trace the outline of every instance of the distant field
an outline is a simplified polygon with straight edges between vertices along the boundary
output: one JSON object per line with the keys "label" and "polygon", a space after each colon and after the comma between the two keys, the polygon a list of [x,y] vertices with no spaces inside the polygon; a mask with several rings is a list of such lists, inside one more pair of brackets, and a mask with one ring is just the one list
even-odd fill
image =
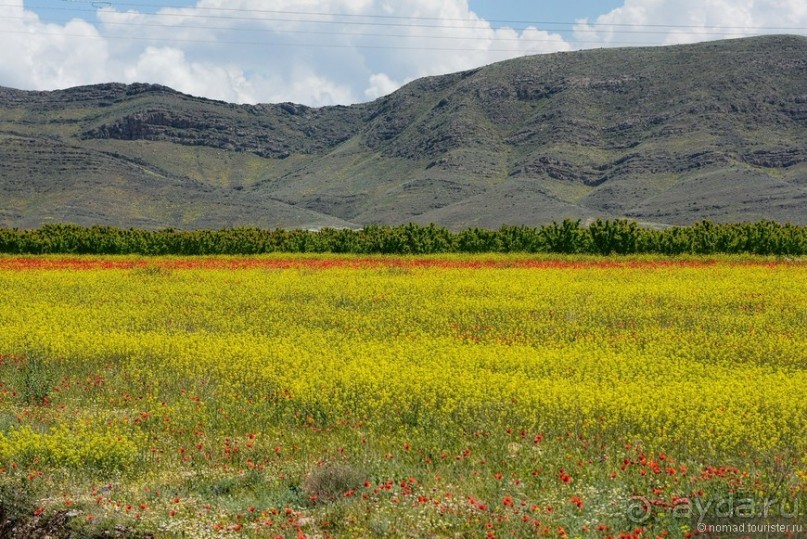
{"label": "distant field", "polygon": [[0,527],[0,535],[23,537],[50,525],[88,535],[112,531],[129,536],[384,537],[691,537],[699,526],[734,522],[721,511],[730,506],[734,517],[757,513],[767,503],[770,516],[782,524],[807,524],[807,264],[755,257],[619,258],[503,256],[382,257],[277,255],[251,258],[0,257]]}

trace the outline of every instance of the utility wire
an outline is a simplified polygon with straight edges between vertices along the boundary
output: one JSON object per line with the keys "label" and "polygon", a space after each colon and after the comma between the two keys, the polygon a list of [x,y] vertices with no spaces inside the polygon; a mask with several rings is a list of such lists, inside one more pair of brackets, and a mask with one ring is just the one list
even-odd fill
{"label": "utility wire", "polygon": [[[41,32],[36,35],[69,37],[93,39],[127,40],[142,41],[151,41],[173,43],[187,43],[221,45],[233,45],[279,47],[341,48],[362,49],[411,50],[469,52],[475,49],[467,47],[442,47],[420,46],[398,46],[378,44],[370,44],[352,43],[348,44],[328,43],[275,42],[257,41],[196,39],[106,35],[98,34],[94,35],[67,33],[55,33]],[[479,52],[496,52],[525,53],[536,52],[522,49],[507,49],[488,48],[479,50]],[[30,35],[29,31],[5,31],[6,34],[21,34]],[[558,43],[554,40],[542,40],[548,43]],[[592,42],[592,44],[600,44],[600,42]],[[470,40],[475,38],[464,38]]]}
{"label": "utility wire", "polygon": [[[145,21],[103,21],[102,25],[111,26],[162,28],[174,30],[199,30],[283,34],[297,34],[331,36],[470,41],[474,40],[481,43],[557,43],[557,39],[544,39],[527,37],[509,38],[495,35],[496,28],[491,28],[486,22],[550,25],[574,25],[578,23],[516,20],[476,20],[429,17],[413,17],[389,15],[367,15],[279,10],[265,10],[234,8],[193,8],[190,14],[171,13],[143,14]],[[468,52],[474,51],[528,54],[538,52],[516,48],[484,48],[417,45],[413,46],[360,43],[341,44],[327,43],[288,43],[246,40],[227,40],[100,34],[96,35],[38,32],[43,35],[83,38],[159,42],[279,47],[350,48],[369,49]],[[145,22],[151,20],[163,20],[169,17],[204,19],[215,21],[228,20],[273,23],[334,24],[341,26],[388,27],[482,31],[489,33],[485,36],[391,34],[387,33],[338,31],[288,28],[253,28]],[[604,31],[612,34],[637,35],[667,34],[671,31],[686,29],[703,38],[738,36],[738,32],[728,32],[724,30],[741,30],[745,32],[772,30],[807,31],[807,27],[745,27],[700,25],[616,24],[588,23],[589,29],[574,30],[575,33],[597,34]],[[574,45],[654,46],[659,44],[634,41],[611,42],[574,40]],[[404,22],[385,22],[392,21],[460,21],[473,23],[475,26],[441,25]],[[332,20],[289,18],[284,16],[334,17],[374,19],[381,22],[362,20],[336,21]],[[285,17],[240,17],[219,15],[221,11],[230,12],[282,15]],[[80,9],[61,7],[32,6],[36,9],[96,13],[98,9]],[[165,8],[154,4],[114,2],[116,6],[131,6],[143,8]],[[94,5],[99,3],[91,0],[61,0],[65,3]],[[22,20],[26,17],[0,15],[0,20]],[[539,28],[545,32],[565,32],[573,29]],[[29,34],[29,31],[5,30],[7,34]],[[217,12],[215,15],[200,15],[199,11]],[[109,11],[111,15],[125,12]],[[39,19],[43,22],[54,22],[47,19]],[[0,3],[0,7],[11,5]],[[517,29],[523,31],[529,27]]]}
{"label": "utility wire", "polygon": [[[40,32],[36,35],[60,37],[70,37],[90,39],[99,39],[169,43],[187,43],[217,45],[253,46],[274,47],[333,48],[399,50],[436,51],[461,52],[474,52],[487,53],[491,52],[508,53],[517,53],[522,55],[537,54],[543,52],[529,49],[499,48],[449,47],[419,46],[403,46],[379,44],[359,43],[340,44],[336,43],[278,42],[235,40],[192,39],[182,38],[169,38],[134,36],[105,35],[101,34],[91,35],[84,34]],[[634,42],[609,42],[608,45],[620,45],[636,47],[641,46],[662,48],[659,44],[642,44]],[[754,50],[740,51],[732,51],[725,52],[732,55],[743,54],[758,54]],[[5,34],[15,34],[32,35],[29,31],[6,30]],[[601,41],[584,42],[575,40],[575,44],[604,45]],[[545,40],[532,40],[532,42],[559,43],[555,40],[547,39]],[[720,51],[698,51],[703,54],[714,55]],[[469,41],[475,38],[464,38]],[[487,41],[480,38],[480,42]],[[694,51],[687,54],[696,54]]]}
{"label": "utility wire", "polygon": [[[461,29],[475,29],[486,28],[488,23],[520,25],[516,30],[522,30],[534,26],[562,26],[573,27],[581,23],[564,21],[547,21],[516,19],[470,19],[372,14],[359,14],[281,10],[246,9],[242,8],[219,8],[180,6],[171,6],[126,2],[111,2],[115,6],[163,9],[186,9],[194,13],[140,13],[146,17],[201,18],[227,20],[327,23],[361,25]],[[598,28],[644,28],[700,30],[784,31],[807,32],[807,27],[789,26],[741,26],[648,24],[584,22],[587,26]],[[355,20],[335,21],[331,19],[319,20],[310,19],[243,16],[223,16],[220,12],[244,14],[267,14],[271,15],[339,18],[352,19],[371,19],[369,20]],[[26,9],[50,10],[93,13],[103,9],[113,13],[123,13],[104,8],[90,9],[29,5]],[[426,24],[414,23],[410,21],[429,21],[470,23],[464,25]],[[93,2],[89,0],[61,0],[66,3],[105,4],[110,2]],[[0,7],[17,7],[17,5],[0,3]],[[373,20],[405,21],[407,22],[372,22]],[[206,11],[212,13],[208,15],[198,13]]]}
{"label": "utility wire", "polygon": [[[454,40],[465,40],[478,39],[479,36],[436,35],[420,34],[402,34],[308,30],[297,30],[285,28],[250,28],[238,27],[237,32],[265,32],[270,31],[276,34],[306,34],[359,37],[387,37]],[[104,21],[103,26],[143,27],[154,28],[206,30],[231,31],[236,30],[232,27],[200,25],[183,25],[138,22]],[[510,38],[493,35],[485,38],[488,41],[501,42],[550,42],[554,40],[517,37]],[[640,35],[666,35],[670,32],[656,30],[611,30],[610,33]],[[704,36],[735,36],[738,32],[708,32],[698,34]],[[585,33],[596,34],[601,32],[597,30],[575,30],[575,33]],[[18,17],[0,17],[5,20],[27,20],[24,16]],[[473,28],[467,30],[495,32],[495,29]],[[41,23],[59,23],[55,20],[39,18]],[[544,28],[537,30],[543,32],[557,32],[561,30]]]}

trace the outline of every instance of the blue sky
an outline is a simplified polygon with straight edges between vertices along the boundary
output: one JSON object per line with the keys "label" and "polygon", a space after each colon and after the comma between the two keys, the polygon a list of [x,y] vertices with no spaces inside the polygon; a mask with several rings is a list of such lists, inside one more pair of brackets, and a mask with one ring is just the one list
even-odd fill
{"label": "blue sky", "polygon": [[108,81],[161,83],[190,94],[242,103],[292,101],[315,106],[354,103],[378,98],[417,78],[463,70],[519,56],[597,47],[666,45],[774,33],[807,34],[807,2],[801,0],[569,0],[558,2],[527,0],[0,0],[0,85],[26,89],[48,90]]}
{"label": "blue sky", "polygon": [[[550,2],[533,0],[470,0],[468,4],[470,9],[486,19],[493,21],[531,21],[572,22],[581,18],[593,19],[620,6],[622,2],[611,0],[554,1]],[[74,17],[95,19],[95,8],[92,1],[84,0],[34,0],[25,3],[31,10],[50,20],[63,23]],[[185,7],[194,5],[196,0],[132,0],[128,2],[117,2],[110,0],[106,2],[95,2],[96,5],[107,3],[120,6],[125,9],[136,8],[141,11],[154,13],[159,7]],[[494,22],[494,26],[503,26],[506,24]]]}
{"label": "blue sky", "polygon": [[520,20],[559,22],[571,22],[583,18],[593,19],[622,5],[623,2],[611,0],[597,0],[555,1],[551,2],[536,0],[478,0],[469,2],[470,8],[487,19],[504,20]]}

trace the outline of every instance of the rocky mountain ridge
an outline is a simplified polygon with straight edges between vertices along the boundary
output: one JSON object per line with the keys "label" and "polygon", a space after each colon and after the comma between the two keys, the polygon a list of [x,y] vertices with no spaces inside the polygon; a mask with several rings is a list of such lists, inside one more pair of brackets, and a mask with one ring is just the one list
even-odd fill
{"label": "rocky mountain ridge", "polygon": [[724,222],[769,219],[807,224],[807,37],[767,36],[673,47],[593,50],[525,57],[459,73],[419,79],[388,96],[360,105],[313,108],[290,103],[237,105],[189,96],[159,85],[113,83],[49,92],[28,92],[0,87],[0,225],[28,227],[50,222],[146,227],[213,228],[236,226],[290,227],[359,226],[378,223],[433,222],[453,228],[544,223],[565,218],[625,217],[651,224],[685,224],[706,218]]}

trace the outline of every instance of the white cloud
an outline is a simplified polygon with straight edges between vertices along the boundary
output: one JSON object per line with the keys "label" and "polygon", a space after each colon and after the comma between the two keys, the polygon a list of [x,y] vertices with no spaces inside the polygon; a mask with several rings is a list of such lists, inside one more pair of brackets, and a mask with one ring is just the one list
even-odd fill
{"label": "white cloud", "polygon": [[[247,82],[255,91],[252,100],[267,101],[285,100],[317,105],[354,102],[377,97],[395,90],[401,81],[466,69],[523,54],[567,50],[571,47],[559,36],[531,28],[520,33],[510,29],[494,29],[470,10],[465,0],[391,2],[386,0],[276,0],[270,4],[262,0],[200,0],[191,8],[161,10],[156,16],[108,9],[101,14],[106,28],[128,33],[146,31],[154,39],[171,40],[170,47],[180,47],[185,53],[184,61],[194,64],[232,62],[235,56]],[[167,76],[157,82],[169,84]],[[251,100],[242,92],[240,100]],[[146,26],[157,21],[163,26]]]}
{"label": "white cloud", "polygon": [[108,58],[106,43],[94,26],[82,20],[74,19],[63,25],[42,23],[36,14],[23,9],[22,0],[8,0],[0,9],[0,84],[14,87],[30,89],[52,89],[96,82],[106,82],[106,65]]}
{"label": "white cloud", "polygon": [[[267,102],[292,101],[312,105],[345,104],[379,97],[416,78],[467,69],[521,55],[559,51],[586,46],[677,43],[754,34],[760,30],[705,29],[698,26],[746,27],[794,26],[807,27],[807,3],[802,0],[626,0],[623,6],[590,22],[582,21],[575,27],[576,44],[541,28],[494,28],[470,9],[466,0],[243,0],[198,0],[193,7],[160,9],[156,14],[118,10],[113,6],[97,10],[97,24],[76,19],[64,24],[47,24],[18,0],[8,0],[0,10],[0,85],[31,89],[51,89],[83,84],[112,81],[161,83],[188,93],[236,102]],[[660,25],[680,25],[684,28],[661,28],[611,25]]]}
{"label": "white cloud", "polygon": [[355,101],[353,92],[350,85],[336,82],[320,75],[304,64],[293,68],[290,73],[281,77],[265,78],[261,76],[256,77],[255,83],[257,94],[261,96],[259,101],[269,103],[292,102],[318,106],[351,103]]}
{"label": "white cloud", "polygon": [[233,66],[221,66],[200,62],[187,62],[184,51],[171,47],[150,47],[140,55],[135,64],[124,69],[124,82],[158,82],[183,92],[195,95],[203,95],[210,98],[233,102],[254,102],[254,89],[241,70]]}
{"label": "white cloud", "polygon": [[639,44],[665,45],[734,38],[770,33],[788,33],[787,28],[807,28],[807,3],[802,0],[625,0],[623,6],[599,17],[593,23],[584,19],[575,26],[575,38],[589,45],[598,43],[615,46]]}
{"label": "white cloud", "polygon": [[470,10],[466,0],[412,0],[405,2],[381,0],[200,0],[192,7],[161,9],[155,14],[106,7],[97,11],[98,26],[79,20],[62,25],[42,24],[33,12],[24,10],[21,0],[15,0],[14,6],[3,8],[4,14],[14,11],[14,21],[0,18],[0,43],[6,53],[0,53],[0,84],[32,89],[50,89],[87,83],[113,81],[162,83],[187,93],[238,102],[296,101],[311,105],[345,104],[379,97],[418,77],[466,69],[525,54],[570,49],[569,45],[558,35],[531,28],[527,30],[495,29]]}
{"label": "white cloud", "polygon": [[368,99],[372,100],[388,94],[394,91],[402,85],[392,79],[384,73],[376,73],[369,77],[369,85],[367,89],[365,89],[364,94]]}

